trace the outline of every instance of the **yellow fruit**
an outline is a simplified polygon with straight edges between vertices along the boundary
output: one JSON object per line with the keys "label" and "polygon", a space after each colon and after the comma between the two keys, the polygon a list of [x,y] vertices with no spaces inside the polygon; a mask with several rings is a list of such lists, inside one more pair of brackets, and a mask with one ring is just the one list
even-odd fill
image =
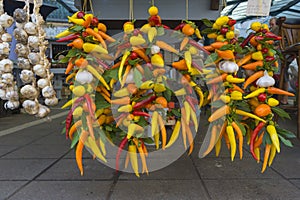
{"label": "yellow fruit", "polygon": [[235,31],[228,31],[226,34],[226,38],[229,39],[233,39],[235,35],[234,32]]}
{"label": "yellow fruit", "polygon": [[86,92],[85,87],[80,85],[79,86],[75,86],[72,91],[74,95],[80,97],[78,96],[83,96]]}
{"label": "yellow fruit", "polygon": [[149,29],[150,31],[151,25],[148,23],[144,25],[140,28],[140,31],[144,33],[148,33]]}
{"label": "yellow fruit", "polygon": [[274,74],[273,71],[268,71],[268,75],[272,77],[273,77]]}
{"label": "yellow fruit", "polygon": [[191,46],[189,47],[189,51],[192,55],[196,55],[198,53],[198,49],[193,46]]}
{"label": "yellow fruit", "polygon": [[71,91],[74,89],[74,85],[70,85],[69,88]]}
{"label": "yellow fruit", "polygon": [[159,14],[158,13],[158,8],[155,6],[151,6],[148,10],[149,15],[152,16]]}
{"label": "yellow fruit", "polygon": [[269,98],[267,102],[269,106],[273,107],[279,105],[279,101],[277,99],[273,98]]}
{"label": "yellow fruit", "polygon": [[217,38],[218,34],[217,36],[217,33],[213,32],[215,33],[211,33],[207,34],[207,37],[211,39],[213,39]]}
{"label": "yellow fruit", "polygon": [[223,42],[225,39],[223,35],[218,35],[216,39],[218,41]]}
{"label": "yellow fruit", "polygon": [[134,30],[134,26],[132,22],[127,22],[123,25],[123,29],[126,34],[132,33],[131,32]]}
{"label": "yellow fruit", "polygon": [[266,24],[262,24],[262,28],[267,30],[268,32],[269,30],[269,26]]}
{"label": "yellow fruit", "polygon": [[72,115],[73,113],[73,117],[77,118],[81,116],[83,112],[83,108],[80,106],[79,106],[73,111]]}
{"label": "yellow fruit", "polygon": [[258,31],[260,30],[262,26],[260,22],[253,22],[250,27],[251,27],[252,30],[257,32]]}
{"label": "yellow fruit", "polygon": [[221,26],[227,24],[228,20],[229,22],[229,17],[227,16],[222,16],[218,18],[215,23],[219,26]]}
{"label": "yellow fruit", "polygon": [[213,29],[220,30],[221,28],[221,26],[220,26],[215,23],[214,23],[212,27]]}
{"label": "yellow fruit", "polygon": [[156,83],[154,86],[153,90],[157,93],[160,93],[165,91],[166,89],[165,85],[160,83]]}

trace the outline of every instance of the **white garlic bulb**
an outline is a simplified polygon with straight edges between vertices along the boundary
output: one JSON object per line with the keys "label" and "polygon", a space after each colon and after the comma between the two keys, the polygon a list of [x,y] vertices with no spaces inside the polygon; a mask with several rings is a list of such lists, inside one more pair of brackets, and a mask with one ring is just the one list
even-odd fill
{"label": "white garlic bulb", "polygon": [[5,55],[9,55],[10,50],[10,46],[9,43],[5,42],[1,43],[0,44],[0,54]]}
{"label": "white garlic bulb", "polygon": [[39,76],[44,78],[47,77],[47,72],[44,66],[39,64],[37,66],[36,64],[33,68],[34,73]]}
{"label": "white garlic bulb", "polygon": [[42,89],[46,87],[47,86],[49,86],[49,80],[46,78],[42,78],[38,80],[37,83],[38,87]]}
{"label": "white garlic bulb", "polygon": [[16,102],[19,98],[18,92],[13,90],[10,90],[6,92],[6,99],[15,100]]}
{"label": "white garlic bulb", "polygon": [[1,15],[0,18],[0,25],[6,28],[10,27],[13,23],[14,21],[13,17],[10,16],[6,13],[5,13]]}
{"label": "white garlic bulb", "polygon": [[13,66],[13,62],[9,59],[4,59],[0,61],[0,71],[7,72],[12,72]]}
{"label": "white garlic bulb", "polygon": [[28,46],[21,43],[17,43],[16,45],[15,52],[18,56],[19,57],[27,57],[29,53],[29,48],[27,47]]}
{"label": "white garlic bulb", "polygon": [[9,73],[5,73],[1,75],[2,81],[4,83],[8,84],[12,84],[14,80],[14,78],[13,74]]}
{"label": "white garlic bulb", "polygon": [[5,100],[6,100],[6,90],[2,89],[0,89],[0,99]]}
{"label": "white garlic bulb", "polygon": [[12,40],[12,35],[8,33],[4,33],[3,35],[2,33],[1,40],[4,42],[11,42]]}
{"label": "white garlic bulb", "polygon": [[237,72],[239,68],[237,64],[235,62],[229,61],[221,61],[219,64],[219,69],[227,73],[233,73]]}
{"label": "white garlic bulb", "polygon": [[17,61],[18,61],[17,64],[19,68],[23,69],[27,69],[27,70],[31,69],[31,65],[28,59],[21,57],[19,57]]}
{"label": "white garlic bulb", "polygon": [[47,107],[43,105],[39,104],[39,108],[38,112],[35,116],[40,118],[44,118],[45,117],[50,113],[50,109]]}
{"label": "white garlic bulb", "polygon": [[46,98],[45,100],[45,104],[49,106],[54,106],[58,104],[58,99],[54,96],[50,98]]}
{"label": "white garlic bulb", "polygon": [[18,108],[20,104],[19,101],[12,101],[11,100],[7,101],[4,105],[5,110],[6,109],[10,109],[13,110]]}
{"label": "white garlic bulb", "polygon": [[24,98],[29,99],[35,99],[37,97],[38,93],[38,92],[35,87],[34,87],[30,85],[26,85],[22,87],[20,91],[20,92]]}
{"label": "white garlic bulb", "polygon": [[39,109],[39,104],[36,102],[32,100],[25,100],[22,105],[26,112],[26,113],[31,114],[33,115],[38,113]]}
{"label": "white garlic bulb", "polygon": [[26,23],[20,23],[16,22],[15,26],[16,24],[16,28],[18,28],[23,29],[25,24]]}
{"label": "white garlic bulb", "polygon": [[151,48],[151,54],[155,54],[160,52],[160,47],[159,47],[156,45],[152,45]]}
{"label": "white garlic bulb", "polygon": [[82,71],[77,73],[75,79],[78,83],[83,84],[88,84],[92,82],[93,80],[93,75],[89,72],[85,70]]}
{"label": "white garlic bulb", "polygon": [[265,69],[264,74],[265,75],[261,77],[256,81],[256,85],[260,87],[269,87],[274,85],[275,83],[275,81],[273,77],[269,76],[268,72]]}
{"label": "white garlic bulb", "polygon": [[14,11],[13,16],[14,20],[15,19],[17,23],[22,23],[26,22],[27,18],[27,13],[25,9],[18,8]]}
{"label": "white garlic bulb", "polygon": [[38,53],[37,53],[32,52],[28,54],[28,57],[29,61],[32,65],[36,65],[40,63],[40,57]]}
{"label": "white garlic bulb", "polygon": [[36,50],[38,50],[40,45],[40,41],[38,37],[36,36],[29,36],[28,39],[28,43],[30,47]]}
{"label": "white garlic bulb", "polygon": [[56,93],[53,87],[51,86],[47,86],[42,89],[42,93],[43,97],[47,98],[51,98],[49,97],[55,96]]}
{"label": "white garlic bulb", "polygon": [[26,34],[33,35],[37,34],[37,29],[36,25],[32,22],[27,22],[24,26],[24,30],[28,33]]}
{"label": "white garlic bulb", "polygon": [[23,70],[22,69],[20,76],[20,80],[21,78],[22,82],[26,84],[27,83],[31,83],[34,79],[34,73],[30,70],[25,70],[27,69]]}
{"label": "white garlic bulb", "polygon": [[20,28],[16,28],[13,33],[14,36],[17,41],[23,43],[23,44],[27,44],[28,40],[27,42],[28,38],[28,35],[24,29]]}

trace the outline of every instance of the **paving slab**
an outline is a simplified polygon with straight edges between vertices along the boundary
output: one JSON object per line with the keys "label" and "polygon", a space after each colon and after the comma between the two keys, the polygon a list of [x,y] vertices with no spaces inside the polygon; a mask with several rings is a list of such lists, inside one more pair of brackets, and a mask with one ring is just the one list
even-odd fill
{"label": "paving slab", "polygon": [[68,146],[58,145],[49,145],[43,144],[45,145],[39,144],[30,144],[16,150],[4,156],[3,158],[7,158],[22,159],[24,158],[29,159],[45,158],[49,159],[54,158],[58,158],[62,156],[67,152],[70,150]]}
{"label": "paving slab", "polygon": [[21,146],[9,145],[0,145],[0,157],[10,152],[15,150]]}
{"label": "paving slab", "polygon": [[255,160],[251,158],[245,158],[242,160],[236,159],[232,162],[230,159],[220,158],[204,158],[202,159],[195,160],[195,164],[200,174],[202,179],[237,179],[235,178],[244,179],[250,179],[254,178],[261,179],[266,179],[279,178],[280,176],[270,168],[267,168],[263,175],[261,172],[261,168],[262,164],[257,164]]}
{"label": "paving slab", "polygon": [[106,199],[108,193],[112,183],[112,181],[33,181],[17,193],[8,199],[11,200],[25,200],[23,199],[30,200],[75,200],[79,199],[96,200]]}
{"label": "paving slab", "polygon": [[[180,159],[172,163],[168,163],[163,160],[153,159],[147,159],[148,167],[150,170],[151,168],[151,164],[159,162],[161,163],[165,162],[165,163],[166,167],[163,168],[155,171],[149,172],[149,177],[145,174],[141,174],[140,178],[136,177],[135,174],[131,173],[122,173],[119,178],[121,181],[122,179],[129,180],[136,180],[140,179],[145,180],[193,180],[199,180],[199,177],[192,162],[189,158],[180,158]],[[128,170],[132,171],[133,173],[133,171],[130,164],[129,163]],[[139,163],[139,169],[143,168],[142,167],[140,161]]]}
{"label": "paving slab", "polygon": [[185,200],[200,200],[209,199],[200,180],[146,180],[124,181],[119,180],[117,183],[113,191],[112,195],[110,199],[113,200],[141,200],[139,199],[147,200],[151,200],[155,199],[166,200],[176,199]]}
{"label": "paving slab", "polygon": [[233,200],[251,200],[255,199],[260,200],[264,199],[265,200],[294,200],[299,199],[300,195],[300,190],[292,184],[285,180],[281,179],[247,179],[241,180],[235,179],[233,180],[204,180],[204,183],[212,199]]}
{"label": "paving slab", "polygon": [[37,177],[37,180],[55,180],[59,181],[65,180],[63,181],[70,180],[112,180],[115,170],[110,168],[106,165],[102,164],[96,160],[88,159],[83,159],[84,175],[82,176],[80,175],[75,159],[61,159],[47,170],[41,176]]}
{"label": "paving slab", "polygon": [[41,138],[33,142],[32,144],[45,145],[58,145],[69,146],[71,141],[66,139],[64,133],[63,135],[59,132],[52,132],[52,133]]}
{"label": "paving slab", "polygon": [[27,181],[0,181],[0,199],[5,199],[7,198],[17,190],[21,187],[27,183]]}
{"label": "paving slab", "polygon": [[300,189],[300,179],[291,179],[293,180],[288,180],[295,185],[295,186],[299,188],[297,189]]}
{"label": "paving slab", "polygon": [[13,181],[26,180],[30,180],[32,179],[44,170],[49,166],[56,160],[52,159],[0,159],[0,171],[1,169],[0,177],[0,181],[4,180],[8,181],[9,180]]}

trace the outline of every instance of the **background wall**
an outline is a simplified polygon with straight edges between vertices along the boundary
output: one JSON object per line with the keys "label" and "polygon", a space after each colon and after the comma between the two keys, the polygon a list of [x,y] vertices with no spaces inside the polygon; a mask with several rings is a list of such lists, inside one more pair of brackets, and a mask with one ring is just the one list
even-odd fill
{"label": "background wall", "polygon": [[[113,20],[118,19],[128,19],[129,13],[129,0],[93,0],[93,5],[94,13],[101,19]],[[159,9],[159,14],[163,20],[172,20],[185,19],[186,14],[185,13],[185,0],[173,1],[175,0],[155,0],[155,4]],[[212,19],[216,19],[219,15],[219,10],[210,10],[210,5],[212,0],[189,0],[189,20],[199,20],[203,18]],[[147,19],[148,15],[147,11],[151,4],[150,5],[151,0],[134,0],[134,19]],[[76,0],[77,6],[80,0]]]}

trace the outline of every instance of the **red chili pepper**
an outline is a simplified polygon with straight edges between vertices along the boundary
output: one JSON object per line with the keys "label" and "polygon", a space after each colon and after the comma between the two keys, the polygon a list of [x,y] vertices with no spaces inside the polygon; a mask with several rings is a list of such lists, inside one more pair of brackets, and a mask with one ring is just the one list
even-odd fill
{"label": "red chili pepper", "polygon": [[94,111],[92,105],[92,100],[90,96],[88,95],[90,94],[85,94],[83,97],[85,98],[89,112],[90,115],[93,120],[95,120],[95,116]]}
{"label": "red chili pepper", "polygon": [[253,132],[251,136],[250,143],[250,151],[252,155],[255,160],[259,160],[258,159],[255,154],[254,151],[254,143],[257,136],[260,131],[265,125],[265,123],[264,122],[260,122],[256,127]]}
{"label": "red chili pepper", "polygon": [[118,50],[122,50],[128,48],[132,47],[130,46],[132,45],[128,42],[126,42],[122,44],[117,47]]}
{"label": "red chili pepper", "polygon": [[107,69],[111,68],[104,62],[98,58],[97,59],[97,63],[106,69]]}
{"label": "red chili pepper", "polygon": [[68,113],[67,117],[66,118],[66,127],[65,125],[66,133],[66,139],[68,139],[68,133],[71,126],[72,121],[73,117],[73,113],[76,108],[77,107],[78,107],[82,100],[83,102],[84,98],[85,97],[78,97],[80,98],[76,99],[72,107]]}
{"label": "red chili pepper", "polygon": [[138,116],[150,117],[152,116],[148,113],[141,111],[136,111],[136,110],[132,112],[133,115]]}
{"label": "red chili pepper", "polygon": [[141,108],[145,105],[149,103],[150,103],[156,99],[156,96],[154,95],[150,96],[149,98],[136,103],[133,107],[134,110]]}
{"label": "red chili pepper", "polygon": [[206,54],[210,55],[210,52],[208,51],[202,46],[195,41],[194,40],[190,40],[188,41],[189,43],[190,44],[200,50],[206,53]]}
{"label": "red chili pepper", "polygon": [[255,36],[255,40],[258,41],[264,40],[266,38],[263,36]]}
{"label": "red chili pepper", "polygon": [[227,24],[230,26],[234,26],[232,25],[236,24],[236,20],[232,19],[230,19]]}
{"label": "red chili pepper", "polygon": [[65,37],[61,38],[55,41],[58,42],[64,42],[68,41],[73,40],[79,37],[79,34],[73,34],[69,35]]}
{"label": "red chili pepper", "polygon": [[163,28],[166,29],[170,29],[170,27],[166,25],[162,24]]}
{"label": "red chili pepper", "polygon": [[261,52],[264,54],[268,53],[269,49],[265,47],[263,48],[262,48]]}
{"label": "red chili pepper", "polygon": [[128,141],[127,136],[125,136],[122,140],[119,146],[118,151],[116,157],[116,171],[119,171],[119,161],[122,151],[127,143]]}
{"label": "red chili pepper", "polygon": [[181,22],[183,23],[181,23],[177,26],[173,29],[175,30],[180,30],[184,27],[185,23]]}
{"label": "red chili pepper", "polygon": [[203,72],[202,68],[199,64],[194,61],[192,61],[192,66],[199,70],[201,72]]}
{"label": "red chili pepper", "polygon": [[186,100],[187,100],[194,104],[198,104],[198,100],[196,98],[189,96],[185,96]]}
{"label": "red chili pepper", "polygon": [[251,38],[255,36],[255,34],[254,33],[250,33],[247,37],[246,39],[245,37],[245,39],[241,44],[240,46],[243,48],[247,45]]}
{"label": "red chili pepper", "polygon": [[270,62],[275,60],[275,57],[273,56],[266,56],[265,59],[267,62]]}
{"label": "red chili pepper", "polygon": [[271,32],[266,32],[265,35],[268,39],[269,38],[277,40],[281,40],[282,38],[282,37],[275,34]]}
{"label": "red chili pepper", "polygon": [[190,105],[190,106],[195,113],[196,111],[195,105],[198,105],[194,103],[192,99],[192,98],[193,97],[189,98],[190,96],[186,96],[186,100]]}

